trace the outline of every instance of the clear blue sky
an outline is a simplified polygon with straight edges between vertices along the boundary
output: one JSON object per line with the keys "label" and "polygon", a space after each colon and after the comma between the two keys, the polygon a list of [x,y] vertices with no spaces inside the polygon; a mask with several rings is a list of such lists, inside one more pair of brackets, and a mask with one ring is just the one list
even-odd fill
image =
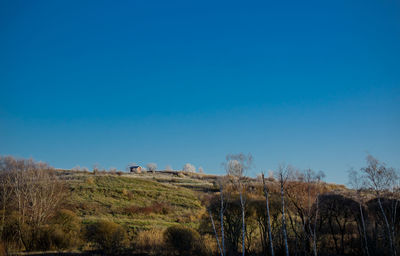
{"label": "clear blue sky", "polygon": [[203,167],[206,172],[221,173],[221,164],[228,153],[252,153],[255,159],[255,167],[250,174],[273,169],[283,162],[299,167],[325,171],[329,182],[347,183],[347,169],[363,167],[367,151],[396,169],[400,166],[400,2],[396,0],[374,1],[367,0],[303,1],[84,1],[0,1],[0,154],[42,160],[60,168],[71,168],[77,165],[91,167],[96,163],[105,168],[114,167],[122,169],[131,161],[142,165],[153,161],[161,168],[169,165],[179,170],[187,162]]}

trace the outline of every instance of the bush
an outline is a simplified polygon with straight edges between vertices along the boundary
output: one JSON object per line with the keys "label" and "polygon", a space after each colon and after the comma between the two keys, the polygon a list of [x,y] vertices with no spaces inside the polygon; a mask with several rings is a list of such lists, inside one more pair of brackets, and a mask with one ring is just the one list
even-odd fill
{"label": "bush", "polygon": [[[34,227],[30,226],[25,223],[20,224],[18,221],[21,215],[17,212],[12,212],[6,217],[8,218],[5,224],[2,235],[2,240],[4,248],[6,252],[11,248],[23,249],[27,251],[31,251],[35,250],[39,251],[43,251],[51,249],[52,242],[52,238],[50,230],[47,225],[38,226]],[[22,236],[21,236],[25,244],[23,244],[19,236],[18,231],[21,231]]]}
{"label": "bush", "polygon": [[96,184],[95,183],[95,181],[93,177],[89,177],[86,179],[86,183],[90,185]]}
{"label": "bush", "polygon": [[190,228],[182,226],[173,226],[166,229],[164,233],[164,238],[166,245],[170,247],[171,251],[180,255],[206,255],[204,244],[198,232]]}
{"label": "bush", "polygon": [[99,249],[106,253],[115,254],[120,253],[122,249],[126,246],[127,235],[125,230],[119,225],[113,222],[107,221],[100,221],[88,226],[87,233],[87,239],[95,243]]}
{"label": "bush", "polygon": [[135,244],[135,248],[138,252],[153,255],[160,255],[164,247],[163,233],[162,230],[156,229],[150,229],[152,230],[148,230],[142,231],[136,236],[134,244]]}
{"label": "bush", "polygon": [[[19,226],[18,221],[19,215],[15,212],[11,213],[9,216],[3,231],[3,241],[6,249],[9,247],[23,249],[33,251],[33,250],[44,251],[54,249],[65,249],[76,248],[81,241],[80,236],[80,219],[71,211],[62,209],[50,220],[48,224],[37,226],[34,228],[26,224],[21,225]],[[25,244],[21,243],[17,231],[20,228]]]}
{"label": "bush", "polygon": [[74,212],[65,209],[61,209],[54,218],[52,228],[51,234],[52,238],[52,243],[55,247],[59,249],[63,249],[74,248],[80,245],[81,239],[80,235],[81,231],[81,222],[78,216]]}

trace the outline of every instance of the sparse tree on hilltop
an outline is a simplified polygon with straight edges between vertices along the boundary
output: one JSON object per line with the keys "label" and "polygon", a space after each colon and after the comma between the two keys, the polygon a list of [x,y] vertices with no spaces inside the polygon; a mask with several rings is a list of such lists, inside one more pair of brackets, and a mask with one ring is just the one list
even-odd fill
{"label": "sparse tree on hilltop", "polygon": [[192,173],[196,172],[196,170],[195,166],[189,163],[186,163],[183,167],[182,171],[187,172],[194,172]]}
{"label": "sparse tree on hilltop", "polygon": [[155,163],[149,163],[145,166],[147,167],[147,171],[150,172],[155,173],[157,170],[157,164]]}
{"label": "sparse tree on hilltop", "polygon": [[198,173],[199,173],[203,174],[204,172],[204,171],[203,167],[199,167],[198,169]]}

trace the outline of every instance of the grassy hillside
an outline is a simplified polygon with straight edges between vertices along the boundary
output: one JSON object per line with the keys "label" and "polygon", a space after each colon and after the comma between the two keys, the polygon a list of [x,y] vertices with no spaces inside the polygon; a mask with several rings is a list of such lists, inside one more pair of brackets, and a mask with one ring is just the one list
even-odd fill
{"label": "grassy hillside", "polygon": [[202,191],[210,189],[213,185],[207,180],[202,180],[198,178],[191,178],[181,173],[180,177],[173,174],[164,174],[160,173],[154,174],[110,174],[100,173],[96,174],[81,172],[63,171],[60,176],[65,180],[70,192],[68,203],[77,214],[82,219],[83,223],[90,223],[102,219],[106,219],[122,225],[132,231],[154,228],[164,228],[178,223],[193,227],[196,227],[198,220],[205,209],[201,204],[199,197]]}
{"label": "grassy hillside", "polygon": [[[72,208],[82,220],[86,224],[95,222],[99,220],[108,220],[122,225],[128,229],[130,233],[148,229],[163,228],[177,224],[182,224],[190,227],[197,228],[199,224],[199,220],[206,208],[201,204],[200,197],[206,193],[215,192],[214,182],[219,176],[177,172],[163,172],[135,174],[119,173],[107,173],[103,172],[95,173],[90,172],[60,171],[60,177],[65,180],[70,192],[68,200],[68,208]],[[346,190],[344,186],[332,184],[326,184],[328,190],[342,193]]]}

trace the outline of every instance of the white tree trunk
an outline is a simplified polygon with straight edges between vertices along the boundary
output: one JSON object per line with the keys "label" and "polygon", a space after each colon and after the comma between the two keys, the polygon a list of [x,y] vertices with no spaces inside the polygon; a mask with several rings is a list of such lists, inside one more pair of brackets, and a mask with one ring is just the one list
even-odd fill
{"label": "white tree trunk", "polygon": [[269,197],[267,188],[265,183],[264,174],[262,174],[263,184],[264,188],[264,192],[266,200],[266,203],[267,219],[268,232],[269,238],[270,248],[271,252],[271,256],[274,256],[274,252],[273,243],[271,227],[270,219],[269,204]]}
{"label": "white tree trunk", "polygon": [[226,254],[225,248],[224,233],[224,210],[223,188],[221,184],[220,189],[220,198],[221,202],[220,215],[221,235],[222,251],[222,255],[225,256]]}
{"label": "white tree trunk", "polygon": [[379,195],[378,198],[378,203],[382,214],[384,218],[385,223],[387,230],[389,240],[391,255],[396,256],[396,252],[393,247],[393,245],[392,232],[391,232],[389,223],[385,212],[384,211]]}
{"label": "white tree trunk", "polygon": [[211,211],[209,208],[209,213],[212,225],[216,239],[217,243],[221,256],[223,256],[223,252],[219,241],[218,235],[216,230],[214,221],[212,215]]}
{"label": "white tree trunk", "polygon": [[365,223],[364,218],[362,207],[361,203],[359,203],[359,206],[362,223],[363,229],[364,242],[365,246],[366,255],[369,256],[368,243],[367,239]]}
{"label": "white tree trunk", "polygon": [[283,184],[281,184],[281,195],[282,213],[282,227],[283,237],[285,245],[285,252],[286,256],[290,256],[289,255],[288,243],[287,238],[286,224],[285,217],[285,212],[284,195],[284,191]]}
{"label": "white tree trunk", "polygon": [[319,201],[318,197],[320,196],[317,194],[316,201],[316,211],[314,223],[313,236],[313,244],[314,256],[317,256],[317,252],[316,239],[317,241],[316,234],[316,230],[318,214]]}
{"label": "white tree trunk", "polygon": [[245,256],[245,235],[246,231],[245,226],[245,207],[243,198],[242,191],[240,191],[240,197],[242,213],[242,256]]}
{"label": "white tree trunk", "polygon": [[[397,212],[397,208],[399,200],[396,199],[395,206],[394,204],[394,209],[392,211],[392,235],[393,241],[396,237],[396,228]],[[396,256],[397,253],[396,242],[394,241],[393,244],[393,249]]]}

